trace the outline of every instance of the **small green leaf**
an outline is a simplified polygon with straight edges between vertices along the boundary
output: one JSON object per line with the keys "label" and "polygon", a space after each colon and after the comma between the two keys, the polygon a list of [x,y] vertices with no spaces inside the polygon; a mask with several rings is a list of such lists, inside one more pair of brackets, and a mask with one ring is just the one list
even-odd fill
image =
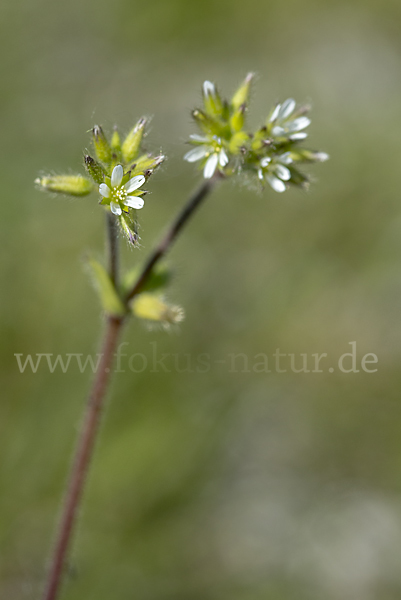
{"label": "small green leaf", "polygon": [[98,292],[104,311],[108,314],[116,316],[123,316],[126,312],[125,308],[105,268],[99,262],[94,259],[90,258],[88,262],[93,278],[94,285]]}
{"label": "small green leaf", "polygon": [[[172,272],[165,264],[155,266],[141,290],[141,291],[145,292],[161,290],[169,284],[172,278]],[[122,282],[122,289],[123,293],[127,293],[132,288],[140,274],[141,268],[136,267],[124,274]]]}

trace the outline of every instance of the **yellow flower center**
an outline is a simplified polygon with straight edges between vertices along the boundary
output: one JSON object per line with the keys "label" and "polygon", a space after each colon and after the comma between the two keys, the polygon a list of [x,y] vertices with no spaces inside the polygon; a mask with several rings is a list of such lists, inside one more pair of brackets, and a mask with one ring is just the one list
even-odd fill
{"label": "yellow flower center", "polygon": [[116,187],[111,189],[111,200],[118,204],[123,203],[127,196],[127,192],[124,187]]}

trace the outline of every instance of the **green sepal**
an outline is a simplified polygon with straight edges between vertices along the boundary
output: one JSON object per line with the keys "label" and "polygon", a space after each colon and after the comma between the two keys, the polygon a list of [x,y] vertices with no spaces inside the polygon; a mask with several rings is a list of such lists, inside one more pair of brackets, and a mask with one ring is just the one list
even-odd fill
{"label": "green sepal", "polygon": [[97,184],[101,184],[104,180],[105,174],[103,167],[89,155],[84,155],[84,164],[86,169],[88,173]]}
{"label": "green sepal", "polygon": [[[173,274],[170,268],[163,264],[155,266],[141,289],[141,292],[152,292],[159,291],[165,288],[170,284]],[[122,294],[124,295],[131,290],[138,278],[141,271],[140,267],[136,267],[126,272],[123,276],[121,284]]]}
{"label": "green sepal", "polygon": [[252,139],[251,148],[254,152],[259,152],[266,149],[269,143],[269,135],[268,128],[265,126],[259,129],[254,135]]}
{"label": "green sepal", "polygon": [[198,109],[194,109],[191,114],[193,118],[200,128],[206,133],[211,133],[209,132],[215,133],[216,128],[218,125],[214,119],[207,115],[202,111]]}
{"label": "green sepal", "polygon": [[229,145],[229,153],[236,155],[240,154],[242,149],[248,147],[249,141],[249,134],[242,132],[237,132],[231,139]]}
{"label": "green sepal", "polygon": [[90,268],[94,285],[99,295],[102,307],[107,314],[114,316],[123,316],[126,314],[126,310],[122,301],[108,273],[101,263],[90,257],[87,262]]}
{"label": "green sepal", "polygon": [[143,116],[132,129],[128,134],[123,142],[121,150],[123,159],[126,163],[131,163],[136,157],[138,153],[143,136],[145,127],[147,120]]}
{"label": "green sepal", "polygon": [[309,177],[301,172],[293,166],[291,165],[286,165],[289,170],[291,174],[291,179],[290,177],[289,183],[300,187],[307,188],[309,183]]}

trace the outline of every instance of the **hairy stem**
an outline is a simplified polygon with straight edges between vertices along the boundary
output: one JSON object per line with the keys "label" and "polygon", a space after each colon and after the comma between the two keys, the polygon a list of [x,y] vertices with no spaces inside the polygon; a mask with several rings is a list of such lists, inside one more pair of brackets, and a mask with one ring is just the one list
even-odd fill
{"label": "hairy stem", "polygon": [[70,478],[65,496],[62,514],[44,596],[44,600],[55,600],[58,595],[69,545],[79,511],[79,507],[87,476],[90,462],[93,452],[100,421],[105,394],[110,377],[113,356],[123,323],[122,319],[109,316],[107,320],[103,343],[101,349],[101,359],[86,406],[86,411],[81,431],[79,435],[75,457]]}
{"label": "hairy stem", "polygon": [[[111,374],[114,353],[125,319],[108,316],[101,351],[101,360],[88,399],[82,427],[78,438],[75,456],[72,469],[65,496],[61,520],[57,535],[44,595],[44,600],[56,600],[59,594],[65,565],[78,513],[99,428],[104,400]],[[218,179],[218,174],[213,179],[203,182],[199,189],[191,196],[160,242],[151,254],[135,284],[127,295],[126,302],[133,298],[141,289],[146,282],[157,262],[166,255],[177,236],[198,207],[211,191]],[[115,284],[118,280],[118,251],[116,223],[112,215],[107,214],[107,225],[109,274]]]}
{"label": "hairy stem", "polygon": [[114,285],[118,285],[119,258],[118,253],[118,241],[117,237],[118,233],[118,228],[115,216],[109,211],[106,216],[107,237],[108,249],[109,267],[109,271],[110,277]]}
{"label": "hairy stem", "polygon": [[[87,402],[81,430],[78,437],[73,465],[65,494],[64,502],[61,519],[51,560],[44,596],[44,600],[55,600],[59,593],[68,550],[79,510],[80,503],[84,489],[100,423],[104,399],[111,374],[113,356],[123,323],[123,319],[111,316],[107,316],[104,335],[100,350],[101,358]],[[107,237],[106,249],[109,275],[115,285],[118,280],[118,267],[119,269],[117,230],[115,217],[109,212],[106,217]]]}

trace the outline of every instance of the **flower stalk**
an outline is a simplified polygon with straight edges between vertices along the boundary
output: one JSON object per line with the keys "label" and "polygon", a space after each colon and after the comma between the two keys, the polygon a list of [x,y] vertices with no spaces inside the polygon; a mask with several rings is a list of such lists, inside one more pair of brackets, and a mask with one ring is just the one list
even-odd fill
{"label": "flower stalk", "polygon": [[244,130],[253,74],[249,74],[230,100],[223,99],[214,83],[206,81],[203,86],[203,108],[193,110],[192,115],[201,134],[191,134],[189,142],[193,148],[183,157],[190,163],[198,162],[204,178],[200,186],[188,200],[149,256],[142,269],[119,274],[118,230],[122,232],[133,248],[138,246],[137,212],[144,207],[146,190],[141,189],[165,158],[163,154],[153,155],[143,150],[142,145],[148,120],[143,116],[122,141],[116,127],[109,142],[101,127],[96,125],[91,132],[95,159],[86,154],[83,161],[90,179],[80,175],[49,175],[35,180],[42,190],[78,197],[86,196],[96,189],[100,196],[99,203],[106,212],[107,268],[92,258],[88,261],[105,315],[104,335],[100,351],[101,359],[89,393],[64,502],[43,600],[57,600],[60,591],[65,567],[99,431],[105,398],[111,377],[116,346],[124,325],[130,316],[158,322],[167,327],[182,320],[184,313],[179,306],[167,304],[160,294],[169,282],[170,274],[161,262],[190,219],[213,190],[219,180],[233,176],[254,178],[262,188],[266,181],[276,193],[285,191],[290,184],[303,188],[309,178],[298,168],[298,164],[327,161],[328,154],[307,149],[300,144],[307,136],[305,130],[311,122],[306,115],[307,107],[296,107],[295,100],[289,99],[274,108],[265,122],[255,133]]}
{"label": "flower stalk", "polygon": [[[73,535],[99,430],[104,402],[109,382],[111,378],[114,353],[125,322],[125,318],[107,315],[104,336],[101,346],[101,360],[87,401],[84,420],[77,443],[75,457],[64,500],[61,520],[53,553],[43,600],[56,600],[59,595],[71,540]],[[170,226],[161,241],[153,251],[134,284],[127,294],[125,300],[127,304],[138,295],[150,277],[155,266],[167,253],[175,240],[196,210],[211,192],[219,178],[217,174],[213,179],[202,182],[201,186],[189,199]],[[118,245],[115,218],[110,212],[107,217],[109,276],[116,283],[118,279]]]}

